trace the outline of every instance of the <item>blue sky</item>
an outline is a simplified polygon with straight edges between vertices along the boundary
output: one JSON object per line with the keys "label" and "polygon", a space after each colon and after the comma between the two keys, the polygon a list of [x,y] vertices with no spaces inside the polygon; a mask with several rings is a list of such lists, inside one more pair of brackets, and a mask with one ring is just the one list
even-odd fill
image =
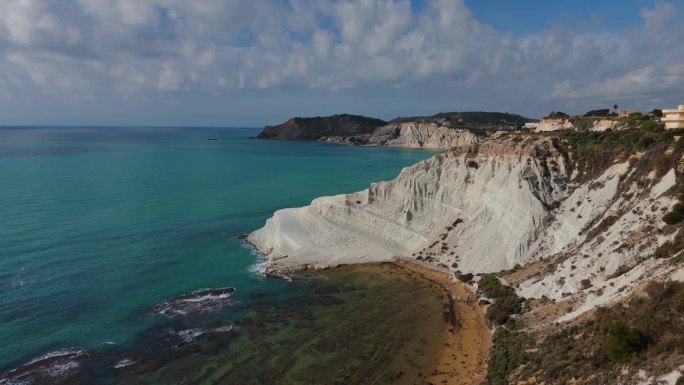
{"label": "blue sky", "polygon": [[[637,26],[640,22],[640,11],[644,8],[653,7],[657,1],[647,0],[601,0],[597,1],[585,0],[517,0],[513,1],[497,0],[467,0],[466,4],[471,9],[478,20],[494,26],[500,30],[509,32],[521,36],[533,33],[558,25],[571,29],[593,29],[597,31],[614,31],[619,32]],[[415,3],[424,3],[420,0]]]}
{"label": "blue sky", "polygon": [[576,113],[617,104],[630,110],[645,110],[684,103],[684,24],[678,22],[684,13],[684,1],[608,0],[603,1],[547,0],[231,0],[5,0],[0,3],[0,125],[177,125],[258,126],[280,122],[291,116],[355,113],[384,118],[451,111],[482,110],[517,112],[535,118],[555,109]]}

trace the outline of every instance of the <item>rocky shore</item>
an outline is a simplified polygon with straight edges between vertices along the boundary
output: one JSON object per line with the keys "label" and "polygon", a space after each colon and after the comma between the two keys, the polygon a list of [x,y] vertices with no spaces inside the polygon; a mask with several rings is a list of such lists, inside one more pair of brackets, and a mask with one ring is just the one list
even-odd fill
{"label": "rocky shore", "polygon": [[506,270],[535,261],[562,256],[563,262],[549,266],[547,275],[530,277],[519,284],[518,293],[527,298],[551,298],[558,301],[573,295],[572,309],[558,320],[569,320],[603,303],[608,303],[629,294],[634,283],[673,271],[654,259],[647,260],[624,274],[615,274],[626,266],[631,266],[643,256],[649,254],[672,237],[661,235],[656,229],[666,226],[660,217],[677,201],[667,192],[676,184],[675,171],[671,169],[658,174],[639,171],[636,160],[622,159],[591,175],[583,175],[566,147],[557,137],[537,134],[519,134],[492,138],[480,143],[456,147],[406,169],[394,180],[372,184],[368,189],[355,193],[315,199],[309,206],[276,211],[263,227],[250,234],[247,239],[267,258],[267,269],[284,271],[309,267],[321,268],[351,263],[388,261],[398,256],[434,261],[466,273],[482,274]]}

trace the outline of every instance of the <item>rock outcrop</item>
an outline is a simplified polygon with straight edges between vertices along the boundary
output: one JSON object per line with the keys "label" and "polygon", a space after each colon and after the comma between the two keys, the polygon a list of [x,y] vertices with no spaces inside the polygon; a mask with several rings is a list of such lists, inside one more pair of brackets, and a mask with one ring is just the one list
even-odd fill
{"label": "rock outcrop", "polygon": [[457,146],[473,144],[478,142],[478,137],[470,131],[454,129],[445,126],[436,122],[405,122],[403,123],[394,123],[378,128],[368,140],[368,145],[379,146],[413,148],[440,149],[444,149]]}
{"label": "rock outcrop", "polygon": [[266,126],[257,137],[261,139],[296,140],[318,140],[324,137],[337,136],[350,136],[373,133],[377,127],[382,126],[388,123],[382,120],[363,116],[343,114],[331,116],[321,117],[303,118],[299,117],[290,119],[286,122],[275,126]]}
{"label": "rock outcrop", "polygon": [[540,121],[535,131],[538,132],[546,132],[564,130],[572,130],[575,128],[571,120],[563,118],[559,119],[553,119],[545,118]]}
{"label": "rock outcrop", "polygon": [[264,227],[247,237],[269,258],[273,269],[294,269],[307,266],[324,267],[344,263],[387,260],[395,256],[411,256],[434,259],[449,265],[457,264],[462,271],[490,272],[508,268],[532,256],[529,247],[540,233],[548,215],[548,210],[564,193],[567,177],[564,157],[551,139],[543,138],[530,143],[516,143],[512,141],[490,141],[482,144],[459,147],[403,170],[396,180],[372,184],[369,189],[357,193],[316,199],[307,207],[277,211]]}
{"label": "rock outcrop", "polygon": [[548,118],[542,119],[536,127],[535,132],[547,132],[569,130],[583,131],[584,130],[600,132],[610,130],[618,130],[627,128],[629,126],[616,119],[606,118],[580,117],[575,117],[573,118]]}
{"label": "rock outcrop", "polygon": [[571,319],[601,304],[629,295],[636,282],[674,272],[674,268],[657,259],[642,260],[671,237],[657,230],[665,226],[661,217],[676,201],[667,193],[676,183],[674,169],[662,175],[638,169],[636,159],[626,159],[611,166],[601,174],[579,183],[571,159],[558,138],[536,135],[512,135],[507,138],[491,139],[481,143],[456,147],[403,170],[395,180],[373,184],[366,190],[351,194],[318,198],[307,207],[278,210],[263,227],[247,237],[264,255],[269,270],[282,271],[307,267],[323,268],[340,264],[389,260],[396,256],[410,257],[442,264],[467,273],[497,272],[540,260],[551,261],[543,270],[524,279],[517,285],[519,294],[529,298],[572,299],[570,311],[558,320]]}

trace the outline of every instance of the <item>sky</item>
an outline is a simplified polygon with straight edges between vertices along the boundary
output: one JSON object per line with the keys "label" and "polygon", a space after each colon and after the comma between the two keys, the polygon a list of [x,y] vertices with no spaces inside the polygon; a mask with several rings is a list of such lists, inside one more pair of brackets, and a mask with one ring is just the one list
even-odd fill
{"label": "sky", "polygon": [[386,119],[451,111],[502,111],[538,118],[553,110],[576,114],[617,104],[620,108],[640,112],[684,103],[684,0],[655,1],[629,0],[190,0],[0,0],[0,125],[257,126],[280,123],[290,117],[353,113]]}

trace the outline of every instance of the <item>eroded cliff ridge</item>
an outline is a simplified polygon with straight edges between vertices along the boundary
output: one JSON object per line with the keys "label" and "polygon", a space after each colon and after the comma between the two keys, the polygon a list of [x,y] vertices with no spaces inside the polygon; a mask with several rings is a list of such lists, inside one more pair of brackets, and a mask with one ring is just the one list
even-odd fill
{"label": "eroded cliff ridge", "polygon": [[392,123],[382,127],[377,128],[373,134],[369,138],[367,144],[374,146],[398,147],[409,148],[444,149],[457,146],[478,143],[479,137],[469,130],[451,128],[440,122],[410,122]]}
{"label": "eroded cliff ridge", "polygon": [[481,303],[487,305],[487,317],[495,331],[485,384],[530,383],[564,384],[571,383],[678,384],[684,376],[684,165],[684,130],[655,132],[636,128],[622,131],[531,133],[505,133],[454,147],[404,170],[394,180],[376,183],[359,192],[315,199],[309,206],[280,210],[247,238],[264,254],[266,270],[277,273],[304,268],[324,268],[342,264],[392,260],[395,256],[449,270],[477,290]]}
{"label": "eroded cliff ridge", "polygon": [[[266,257],[269,270],[283,271],[308,267],[322,268],[341,264],[388,260],[400,256],[432,261],[468,273],[491,273],[542,260],[556,261],[544,273],[531,276],[519,283],[518,291],[523,297],[562,299],[581,293],[573,303],[573,310],[561,316],[560,320],[570,319],[596,306],[626,295],[635,282],[664,272],[661,261],[654,259],[641,260],[675,235],[661,232],[665,225],[661,216],[677,202],[671,193],[677,182],[675,168],[652,170],[643,165],[653,154],[636,152],[608,163],[600,171],[574,156],[564,138],[552,135],[516,134],[495,137],[480,143],[455,147],[406,169],[395,180],[376,183],[360,192],[315,199],[309,206],[279,210],[262,227],[247,237]],[[632,268],[623,274],[615,274],[626,267]]]}
{"label": "eroded cliff ridge", "polygon": [[[373,184],[366,190],[352,194],[318,198],[310,206],[277,211],[264,227],[248,237],[272,262],[271,266],[276,269],[295,269],[309,265],[323,267],[342,263],[387,260],[395,256],[412,256],[424,258],[438,258],[449,266],[457,262],[463,271],[494,271],[506,268],[528,257],[528,248],[548,214],[544,206],[549,206],[564,193],[566,181],[565,160],[555,147],[553,140],[544,138],[530,143],[494,140],[482,144],[458,147],[403,170],[395,180]],[[545,178],[544,173],[553,173],[553,178]],[[536,156],[540,151],[548,156]]]}

